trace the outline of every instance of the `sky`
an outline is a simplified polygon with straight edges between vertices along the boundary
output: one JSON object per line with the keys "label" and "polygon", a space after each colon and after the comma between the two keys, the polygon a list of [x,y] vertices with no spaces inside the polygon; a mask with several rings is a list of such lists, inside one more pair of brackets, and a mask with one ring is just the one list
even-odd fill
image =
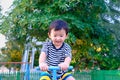
{"label": "sky", "polygon": [[[0,0],[0,4],[2,7],[2,14],[5,14],[5,11],[9,10],[10,5],[12,4],[13,0]],[[5,47],[5,42],[8,40],[6,40],[4,35],[0,34],[0,49],[3,47]]]}
{"label": "sky", "polygon": [[5,46],[5,42],[8,40],[6,40],[4,35],[0,34],[0,48],[4,47]]}
{"label": "sky", "polygon": [[5,11],[9,10],[10,5],[11,5],[14,0],[0,0],[0,5],[1,5],[3,10],[2,11],[2,12],[4,15]]}

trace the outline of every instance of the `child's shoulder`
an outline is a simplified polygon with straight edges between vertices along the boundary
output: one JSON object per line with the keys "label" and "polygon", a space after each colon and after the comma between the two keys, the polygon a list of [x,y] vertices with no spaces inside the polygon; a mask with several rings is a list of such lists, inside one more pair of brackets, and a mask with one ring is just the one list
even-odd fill
{"label": "child's shoulder", "polygon": [[64,46],[67,47],[71,48],[69,44],[64,42]]}
{"label": "child's shoulder", "polygon": [[43,46],[44,45],[48,46],[52,44],[53,43],[46,41],[48,42],[43,42]]}

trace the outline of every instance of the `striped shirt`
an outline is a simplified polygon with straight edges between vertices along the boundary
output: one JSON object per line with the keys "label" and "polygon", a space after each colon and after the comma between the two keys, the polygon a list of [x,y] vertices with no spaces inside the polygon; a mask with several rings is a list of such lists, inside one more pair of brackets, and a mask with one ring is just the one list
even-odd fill
{"label": "striped shirt", "polygon": [[51,41],[49,42],[47,42],[43,43],[43,48],[42,46],[41,52],[45,52],[47,57],[46,58],[46,62],[48,65],[49,66],[58,66],[58,64],[61,64],[59,63],[64,62],[65,58],[68,57],[72,58],[71,52],[71,48],[68,44],[64,42],[60,48],[58,49],[57,50]]}

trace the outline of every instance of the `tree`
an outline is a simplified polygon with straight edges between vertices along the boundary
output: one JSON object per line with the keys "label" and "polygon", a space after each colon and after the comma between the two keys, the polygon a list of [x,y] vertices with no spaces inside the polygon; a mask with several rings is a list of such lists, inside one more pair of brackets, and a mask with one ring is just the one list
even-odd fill
{"label": "tree", "polygon": [[1,11],[2,11],[1,5],[0,7],[0,24],[1,26],[2,15]]}
{"label": "tree", "polygon": [[[99,67],[102,69],[114,69],[118,68],[120,64],[119,64],[118,58],[112,56],[116,55],[110,53],[111,51],[114,47],[114,36],[108,31],[107,30],[103,24],[103,22],[100,15],[105,12],[107,11],[104,2],[104,0],[98,0],[100,1],[94,0],[46,0],[20,0],[22,1],[16,0],[13,5],[15,7],[8,17],[5,17],[4,20],[3,24],[1,25],[2,29],[3,29],[2,32],[6,35],[9,40],[13,42],[17,42],[21,48],[22,51],[24,48],[24,44],[28,42],[27,39],[29,36],[31,42],[34,36],[38,41],[44,41],[47,37],[47,30],[50,23],[52,21],[56,19],[61,19],[65,20],[69,23],[70,29],[69,38],[65,41],[70,44],[73,50],[73,58],[72,65],[73,65],[78,69],[90,68],[95,67]],[[108,60],[110,61],[109,63],[110,65],[115,64],[115,66],[111,68],[111,66],[102,66],[108,64]],[[116,60],[118,63],[114,63]]]}
{"label": "tree", "polygon": [[[119,59],[120,55],[120,36],[117,34],[120,34],[120,30],[119,32],[120,26],[119,28],[120,20],[120,13],[119,15],[120,11],[119,3],[120,1],[119,0],[115,0],[115,2],[112,0],[104,0],[107,8],[107,12],[103,13],[102,14],[103,23],[105,27],[108,31],[112,33],[112,34],[115,39],[114,46],[113,44],[114,48],[110,51],[112,52],[109,53],[114,54],[114,57],[111,58],[116,58],[115,57],[118,59],[119,62],[120,58]],[[115,65],[119,65],[119,63],[115,64],[114,65],[115,61],[114,59],[113,59],[112,64],[109,66],[114,66],[115,68]],[[107,66],[109,65],[105,65],[103,66]],[[107,63],[107,60],[106,61]]]}
{"label": "tree", "polygon": [[116,40],[116,43],[115,44],[117,45],[115,49],[114,47],[113,53],[118,55],[115,56],[120,56],[119,51],[120,53],[120,47],[119,49],[120,45],[120,42],[119,44],[120,38],[120,36],[117,34],[120,34],[120,30],[119,32],[120,26],[119,28],[120,20],[120,13],[119,15],[120,12],[119,1],[115,2],[109,1],[111,0],[106,0],[107,12],[102,14],[103,18],[103,19],[105,22],[104,23],[107,29],[108,30],[113,34]]}

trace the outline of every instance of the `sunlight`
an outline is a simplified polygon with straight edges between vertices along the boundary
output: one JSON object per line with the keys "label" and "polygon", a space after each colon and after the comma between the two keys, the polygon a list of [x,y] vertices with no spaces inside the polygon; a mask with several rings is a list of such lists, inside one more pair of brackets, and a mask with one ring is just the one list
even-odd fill
{"label": "sunlight", "polygon": [[[15,0],[0,0],[0,4],[2,9],[1,13],[4,14],[5,14],[5,12],[9,10],[9,7],[13,4],[11,3]],[[6,40],[4,35],[0,34],[0,48],[5,47],[5,42],[8,40]]]}
{"label": "sunlight", "polygon": [[9,8],[14,0],[0,0],[0,4],[2,7],[2,14],[6,14],[4,13],[9,10]]}
{"label": "sunlight", "polygon": [[0,34],[0,48],[5,47],[5,42],[8,40],[6,40],[4,35]]}

